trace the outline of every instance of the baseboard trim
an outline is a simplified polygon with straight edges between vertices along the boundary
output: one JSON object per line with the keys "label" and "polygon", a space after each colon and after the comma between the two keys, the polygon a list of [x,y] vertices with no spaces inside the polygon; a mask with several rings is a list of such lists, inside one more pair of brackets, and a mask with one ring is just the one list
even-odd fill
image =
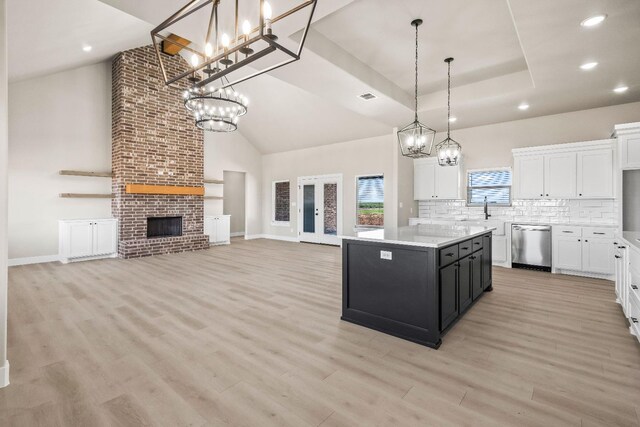
{"label": "baseboard trim", "polygon": [[8,386],[10,382],[9,381],[9,372],[10,368],[9,361],[5,360],[3,365],[0,369],[0,388],[2,388]]}
{"label": "baseboard trim", "polygon": [[230,233],[230,237],[237,237],[244,236],[245,234],[245,232],[233,232],[235,233]]}
{"label": "baseboard trim", "polygon": [[60,261],[60,255],[47,255],[45,256],[28,257],[8,259],[8,267],[15,266],[43,263],[53,262]]}
{"label": "baseboard trim", "polygon": [[245,235],[245,240],[260,239],[264,239],[277,240],[291,242],[299,243],[299,239],[297,237],[283,236],[274,235],[266,234],[257,234],[255,235]]}

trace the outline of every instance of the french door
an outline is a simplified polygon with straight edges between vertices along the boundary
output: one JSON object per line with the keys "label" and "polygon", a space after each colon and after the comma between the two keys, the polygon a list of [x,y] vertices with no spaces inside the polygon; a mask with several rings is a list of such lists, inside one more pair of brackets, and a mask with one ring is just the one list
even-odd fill
{"label": "french door", "polygon": [[337,175],[328,175],[305,177],[298,177],[298,226],[299,240],[305,242],[340,245],[341,241],[338,236],[342,233],[342,174]]}

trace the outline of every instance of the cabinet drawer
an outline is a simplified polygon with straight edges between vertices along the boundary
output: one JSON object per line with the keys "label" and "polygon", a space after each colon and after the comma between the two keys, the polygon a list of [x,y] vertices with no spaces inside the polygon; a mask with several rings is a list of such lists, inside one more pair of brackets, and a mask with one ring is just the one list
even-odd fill
{"label": "cabinet drawer", "polygon": [[458,245],[454,245],[440,250],[440,266],[444,266],[453,263],[459,259],[459,252]]}
{"label": "cabinet drawer", "polygon": [[482,249],[483,245],[483,237],[481,236],[473,239],[473,250],[474,252],[480,249]]}
{"label": "cabinet drawer", "polygon": [[552,231],[554,235],[558,237],[561,236],[575,236],[579,237],[582,236],[582,227],[564,226],[553,226]]}
{"label": "cabinet drawer", "polygon": [[459,244],[459,257],[462,258],[472,253],[474,249],[473,248],[473,239],[472,241],[471,239],[466,241]]}
{"label": "cabinet drawer", "polygon": [[615,229],[611,228],[586,227],[583,227],[582,232],[583,237],[595,237],[610,238],[614,238],[614,233]]}

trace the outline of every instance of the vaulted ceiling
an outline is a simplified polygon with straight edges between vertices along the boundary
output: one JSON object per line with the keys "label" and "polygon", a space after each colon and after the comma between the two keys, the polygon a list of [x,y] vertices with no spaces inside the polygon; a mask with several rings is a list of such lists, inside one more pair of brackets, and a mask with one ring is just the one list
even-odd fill
{"label": "vaulted ceiling", "polygon": [[[414,29],[409,22],[416,17],[425,20],[420,29],[420,71],[419,100],[421,121],[438,130],[446,129],[446,57],[454,56],[452,71],[454,129],[623,103],[640,101],[640,55],[636,54],[640,41],[640,3],[636,0],[450,0],[445,2],[437,0],[319,0],[314,20],[300,61],[241,84],[238,89],[251,98],[249,113],[241,119],[239,131],[262,152],[271,153],[390,133],[393,127],[408,124],[413,116]],[[33,0],[29,2],[9,0],[9,78],[17,80],[107,59],[119,51],[150,43],[149,31],[185,4],[187,0]],[[300,38],[302,23],[279,29],[282,40],[292,43]],[[579,25],[584,18],[603,12],[609,17],[598,27],[586,28]],[[293,4],[296,0],[271,0],[276,13]],[[191,24],[181,30],[194,41],[200,37],[192,31],[199,26]],[[580,64],[594,60],[600,64],[590,72],[579,69]],[[367,102],[358,97],[361,93],[372,92],[378,98]],[[623,95],[612,91],[618,84],[630,87]],[[247,9],[258,0],[240,0]],[[93,45],[92,52],[82,52],[83,43]],[[525,112],[517,108],[521,102],[531,105]]]}

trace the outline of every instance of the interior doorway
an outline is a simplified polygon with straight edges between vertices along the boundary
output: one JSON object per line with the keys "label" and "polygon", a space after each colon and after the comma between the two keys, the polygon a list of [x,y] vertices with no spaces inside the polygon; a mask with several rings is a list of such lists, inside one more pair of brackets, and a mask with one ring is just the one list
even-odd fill
{"label": "interior doorway", "polygon": [[323,244],[340,245],[341,240],[338,236],[342,234],[342,174],[301,177],[298,178],[298,228],[299,238],[301,242],[319,243]]}
{"label": "interior doorway", "polygon": [[224,188],[223,197],[223,214],[230,215],[230,233],[231,237],[245,236],[246,229],[245,198],[246,172],[223,171]]}

